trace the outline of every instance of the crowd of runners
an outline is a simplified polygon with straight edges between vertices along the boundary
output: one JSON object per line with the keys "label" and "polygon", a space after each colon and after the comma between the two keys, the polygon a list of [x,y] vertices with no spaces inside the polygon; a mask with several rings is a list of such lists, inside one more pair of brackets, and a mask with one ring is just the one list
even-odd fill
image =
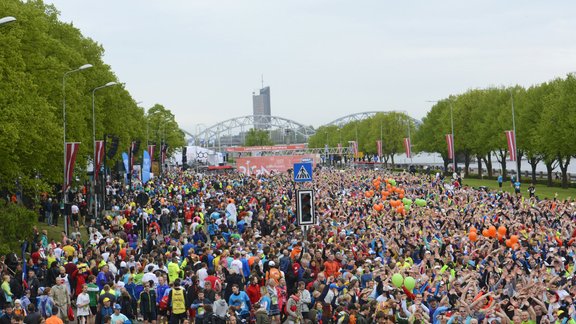
{"label": "crowd of runners", "polygon": [[[77,208],[70,235],[50,240],[46,231],[36,231],[30,242],[26,261],[9,256],[2,259],[3,278],[0,302],[4,307],[0,323],[56,323],[77,321],[81,323],[314,323],[575,323],[575,272],[576,208],[571,200],[540,200],[527,194],[512,194],[462,186],[459,182],[436,175],[360,170],[321,170],[314,171],[313,182],[296,186],[289,173],[260,176],[245,176],[238,173],[216,174],[197,174],[192,171],[172,170],[144,185],[135,182],[132,191],[115,183],[108,187],[110,207],[101,221],[82,221],[86,207]],[[296,224],[295,191],[299,187],[314,188],[318,222],[304,231]],[[54,200],[44,203],[52,207]]]}

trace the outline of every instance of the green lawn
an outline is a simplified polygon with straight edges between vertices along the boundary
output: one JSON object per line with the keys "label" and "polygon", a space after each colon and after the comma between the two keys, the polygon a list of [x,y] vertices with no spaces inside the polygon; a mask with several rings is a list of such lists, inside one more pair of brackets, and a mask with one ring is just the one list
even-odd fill
{"label": "green lawn", "polygon": [[[563,189],[559,187],[548,187],[543,185],[535,184],[536,190],[536,195],[541,198],[553,198],[557,194],[558,199],[562,200],[566,198],[576,198],[576,188]],[[485,186],[493,190],[498,190],[498,184],[496,180],[489,180],[473,179],[469,178],[467,179],[463,179],[463,184],[466,186],[476,187]],[[530,184],[528,183],[522,183],[521,187],[521,191],[522,195],[528,197],[527,190]],[[510,186],[510,182],[503,182],[503,191],[514,192],[513,188]]]}
{"label": "green lawn", "polygon": [[[40,231],[46,229],[48,233],[48,238],[49,240],[53,239],[57,242],[61,241],[61,234],[64,230],[64,225],[62,217],[60,217],[58,221],[59,222],[59,226],[49,226],[44,223],[37,223],[37,226]],[[82,227],[81,226],[80,231],[81,235],[84,240],[88,237],[86,230],[86,228]],[[73,228],[68,229],[72,232]]]}

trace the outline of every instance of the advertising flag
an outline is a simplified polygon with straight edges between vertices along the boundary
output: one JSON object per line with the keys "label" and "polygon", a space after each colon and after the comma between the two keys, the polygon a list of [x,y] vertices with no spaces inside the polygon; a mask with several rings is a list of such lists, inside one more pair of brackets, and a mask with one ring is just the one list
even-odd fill
{"label": "advertising flag", "polygon": [[404,146],[407,159],[408,158],[412,158],[411,155],[411,141],[409,137],[408,138],[404,138]]}
{"label": "advertising flag", "polygon": [[510,130],[506,131],[505,132],[507,140],[508,147],[510,155],[510,159],[511,161],[515,161],[517,160],[516,151],[516,144],[514,131]]}
{"label": "advertising flag", "polygon": [[380,140],[378,140],[376,141],[377,145],[377,152],[378,158],[381,158],[382,156],[382,141]]}
{"label": "advertising flag", "polygon": [[151,160],[151,158],[148,151],[145,150],[143,153],[142,173],[142,181],[144,184],[148,182],[150,178]]}
{"label": "advertising flag", "polygon": [[66,142],[66,150],[65,155],[66,159],[65,170],[65,181],[63,191],[65,192],[68,188],[70,186],[74,170],[75,161],[79,147],[80,142]]}
{"label": "advertising flag", "polygon": [[454,147],[453,138],[452,134],[447,134],[445,135],[448,148],[448,158],[450,159],[454,159]]}
{"label": "advertising flag", "polygon": [[103,161],[104,153],[104,142],[103,140],[99,140],[95,142],[95,151],[94,155],[95,159],[94,164],[95,166],[94,171],[94,179],[98,179],[98,175]]}
{"label": "advertising flag", "polygon": [[150,158],[150,159],[152,162],[154,157],[155,147],[157,145],[155,145],[151,144],[153,145],[148,145],[148,151]]}

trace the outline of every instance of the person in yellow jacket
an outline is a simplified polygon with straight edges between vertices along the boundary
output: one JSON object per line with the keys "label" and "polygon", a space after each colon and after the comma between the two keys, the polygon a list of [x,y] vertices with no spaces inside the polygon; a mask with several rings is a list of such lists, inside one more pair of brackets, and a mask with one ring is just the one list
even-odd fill
{"label": "person in yellow jacket", "polygon": [[186,293],[184,289],[180,285],[180,279],[176,279],[174,282],[174,287],[170,290],[168,303],[169,307],[168,315],[170,319],[170,324],[174,324],[181,323],[187,318],[187,312],[186,305],[188,305],[186,298]]}
{"label": "person in yellow jacket", "polygon": [[167,265],[168,271],[169,282],[172,283],[176,281],[180,276],[181,270],[178,264],[179,262],[179,258],[180,257],[176,256],[172,258],[171,258]]}

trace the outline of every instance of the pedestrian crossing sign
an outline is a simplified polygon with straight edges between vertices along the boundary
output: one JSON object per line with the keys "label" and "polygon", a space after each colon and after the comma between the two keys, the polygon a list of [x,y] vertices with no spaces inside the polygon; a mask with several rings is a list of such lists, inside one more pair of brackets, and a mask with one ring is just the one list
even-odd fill
{"label": "pedestrian crossing sign", "polygon": [[294,181],[297,182],[307,182],[312,181],[312,163],[295,163],[294,166]]}

